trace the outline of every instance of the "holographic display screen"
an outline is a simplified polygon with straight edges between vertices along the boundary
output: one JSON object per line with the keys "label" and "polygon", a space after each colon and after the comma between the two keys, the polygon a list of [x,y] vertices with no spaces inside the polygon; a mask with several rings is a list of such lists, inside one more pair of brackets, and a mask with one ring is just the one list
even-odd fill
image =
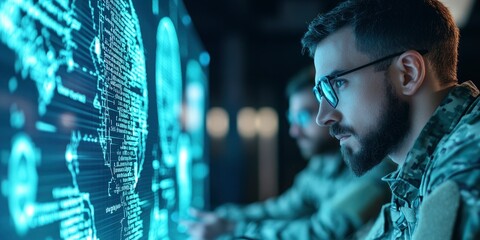
{"label": "holographic display screen", "polygon": [[204,53],[190,22],[182,22],[188,15],[179,1],[139,1],[134,3],[130,0],[107,1],[97,0],[2,0],[0,4],[0,185],[0,216],[2,239],[182,239],[186,237],[178,222],[191,206],[203,208],[206,204],[208,170],[204,151],[207,66],[198,62],[198,56]]}

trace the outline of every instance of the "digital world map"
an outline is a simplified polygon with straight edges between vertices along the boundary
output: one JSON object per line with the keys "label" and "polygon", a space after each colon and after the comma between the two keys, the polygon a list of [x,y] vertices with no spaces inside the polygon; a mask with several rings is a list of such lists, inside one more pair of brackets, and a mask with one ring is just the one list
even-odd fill
{"label": "digital world map", "polygon": [[[205,113],[208,63],[198,63],[199,55],[205,54],[183,7],[178,1],[153,2],[111,1],[47,0],[43,1],[8,0],[0,2],[0,70],[0,128],[3,133],[0,137],[0,165],[1,187],[0,204],[1,230],[8,239],[119,239],[182,239],[186,237],[177,221],[188,215],[187,210],[192,206],[205,208],[206,200],[208,171],[205,152]],[[190,42],[183,41],[178,37],[192,34]]]}

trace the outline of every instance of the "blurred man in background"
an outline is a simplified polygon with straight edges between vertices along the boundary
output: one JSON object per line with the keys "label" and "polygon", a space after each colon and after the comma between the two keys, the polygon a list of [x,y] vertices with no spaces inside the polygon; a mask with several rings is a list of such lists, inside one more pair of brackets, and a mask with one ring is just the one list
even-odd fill
{"label": "blurred man in background", "polygon": [[287,87],[287,95],[289,99],[288,117],[290,124],[290,135],[295,138],[300,149],[302,156],[309,161],[307,167],[296,176],[293,186],[280,196],[244,206],[230,204],[219,207],[213,212],[204,212],[197,210],[192,210],[192,214],[198,221],[183,221],[193,239],[215,239],[221,236],[226,238],[279,239],[345,239],[357,230],[370,219],[378,214],[381,205],[389,199],[387,185],[381,182],[380,178],[392,170],[391,165],[386,164],[361,178],[356,178],[343,161],[340,154],[338,141],[330,136],[327,128],[318,126],[315,122],[315,114],[319,106],[311,90],[315,75],[313,67],[309,67],[294,77]]}

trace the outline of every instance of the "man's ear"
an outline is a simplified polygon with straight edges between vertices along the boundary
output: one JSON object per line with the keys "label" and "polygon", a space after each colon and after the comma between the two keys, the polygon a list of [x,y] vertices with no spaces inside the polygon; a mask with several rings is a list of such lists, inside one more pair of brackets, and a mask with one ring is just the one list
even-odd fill
{"label": "man's ear", "polygon": [[399,56],[399,57],[395,63],[399,76],[399,80],[397,83],[397,89],[403,94],[409,96],[414,95],[422,85],[425,79],[426,73],[426,64],[422,55],[418,52],[413,50],[409,50]]}

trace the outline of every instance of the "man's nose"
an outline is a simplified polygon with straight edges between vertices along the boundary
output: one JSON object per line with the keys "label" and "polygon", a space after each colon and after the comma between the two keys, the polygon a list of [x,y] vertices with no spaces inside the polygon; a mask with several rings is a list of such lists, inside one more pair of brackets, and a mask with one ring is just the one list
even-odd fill
{"label": "man's nose", "polygon": [[322,126],[329,126],[339,121],[339,115],[335,108],[332,107],[325,98],[322,98],[319,104],[319,108],[318,113],[316,117],[316,121],[317,125]]}

